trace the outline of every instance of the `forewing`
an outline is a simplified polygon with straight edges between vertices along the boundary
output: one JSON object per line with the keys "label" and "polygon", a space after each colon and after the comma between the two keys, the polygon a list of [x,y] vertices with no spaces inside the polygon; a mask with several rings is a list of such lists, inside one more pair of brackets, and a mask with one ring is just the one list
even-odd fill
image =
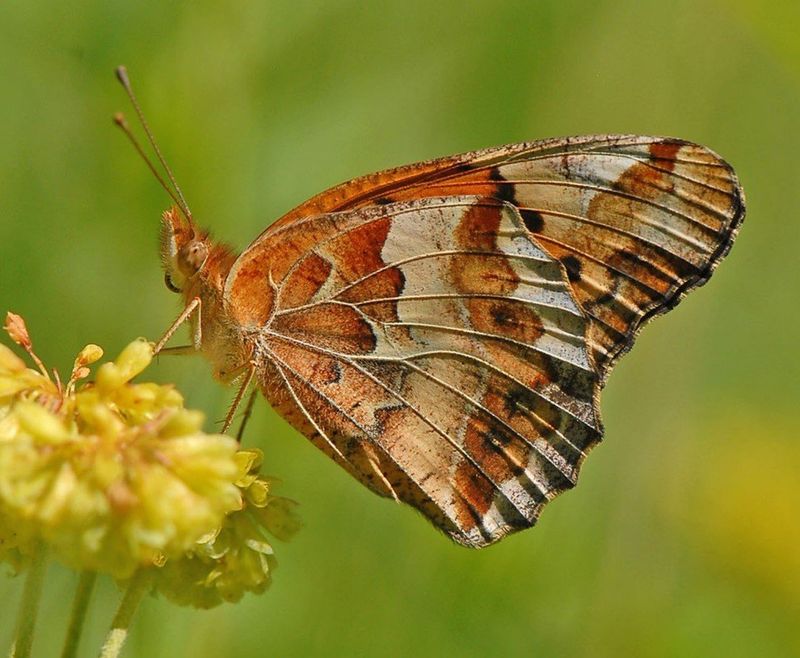
{"label": "forewing", "polygon": [[589,136],[519,144],[478,151],[380,172],[350,181],[312,198],[277,222],[243,255],[243,260],[257,257],[258,245],[295,223],[321,213],[423,198],[466,194],[496,198],[518,207],[526,228],[542,248],[565,265],[576,300],[591,320],[588,338],[596,364],[603,380],[617,357],[629,349],[639,328],[650,318],[674,306],[687,291],[705,282],[731,245],[744,214],[743,196],[732,168],[709,149],[685,141],[663,138],[631,136]]}
{"label": "forewing", "polygon": [[546,502],[575,483],[584,454],[600,439],[601,430],[595,402],[600,382],[586,346],[587,320],[574,298],[561,263],[535,244],[515,206],[489,198],[454,196],[402,202],[315,217],[296,223],[260,244],[272,257],[253,270],[248,260],[233,273],[227,293],[236,307],[254,288],[253,271],[262,266],[262,279],[271,278],[268,318],[248,317],[258,336],[257,358],[263,358],[261,386],[268,399],[313,442],[373,490],[415,506],[458,542],[479,548],[512,531],[531,526]]}

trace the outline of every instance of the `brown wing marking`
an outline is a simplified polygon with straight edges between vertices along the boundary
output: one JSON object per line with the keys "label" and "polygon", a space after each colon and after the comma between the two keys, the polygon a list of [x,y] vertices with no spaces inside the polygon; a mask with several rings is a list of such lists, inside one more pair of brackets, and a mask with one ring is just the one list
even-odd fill
{"label": "brown wing marking", "polygon": [[[281,241],[291,236],[295,255],[301,242],[309,247],[291,262],[278,252],[272,265],[274,304],[260,331],[255,353],[265,359],[261,388],[275,407],[311,440],[372,490],[416,506],[437,526],[465,545],[484,546],[512,531],[533,525],[546,501],[574,485],[583,456],[600,439],[601,429],[595,406],[599,383],[585,344],[587,321],[573,298],[560,263],[533,243],[520,215],[512,206],[490,199],[456,198],[414,201],[364,209],[292,224],[283,230]],[[233,296],[247,289],[234,279],[228,285]],[[307,243],[303,235],[324,232],[325,238]]]}

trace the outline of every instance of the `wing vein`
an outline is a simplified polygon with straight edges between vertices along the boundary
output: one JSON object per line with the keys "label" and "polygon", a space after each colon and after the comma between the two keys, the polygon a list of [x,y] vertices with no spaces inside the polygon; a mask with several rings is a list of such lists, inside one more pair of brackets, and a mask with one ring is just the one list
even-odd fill
{"label": "wing vein", "polygon": [[[492,418],[560,471],[569,481],[574,481],[574,475],[572,468],[567,472],[549,456],[531,441],[508,423],[486,407],[480,402],[471,397],[456,387],[413,363],[405,362],[409,367],[460,397],[474,407]],[[586,453],[571,441],[556,428],[550,424],[545,422],[533,413],[527,410],[540,423],[547,429],[553,432],[576,452],[580,457],[584,457]],[[531,477],[532,481],[536,484],[538,489],[546,496],[547,492]],[[520,467],[527,471],[525,466],[514,461]],[[509,454],[509,461],[514,460]]]}
{"label": "wing vein", "polygon": [[[514,339],[506,336],[459,327],[429,323],[401,321],[399,322],[382,322],[386,326],[392,326],[413,327],[443,331],[465,335],[496,340],[507,343],[546,355],[570,366],[589,372],[594,371],[589,363],[583,364],[573,362],[566,359],[557,354]],[[553,334],[574,339],[576,335],[553,328]],[[583,337],[578,337],[580,345],[584,344]]]}
{"label": "wing vein", "polygon": [[[507,493],[495,482],[478,462],[452,437],[400,394],[364,368],[344,355],[340,355],[339,359],[352,367],[399,401],[424,423],[443,439],[478,471],[492,486],[517,512],[523,518],[527,518],[523,509],[520,509],[517,503],[509,497]],[[327,351],[308,343],[307,348],[322,353]],[[480,524],[483,528],[484,521],[477,509],[474,509]],[[279,334],[273,334],[277,339],[293,340],[286,336]],[[473,504],[465,498],[465,502],[473,509]],[[487,532],[491,532],[488,528],[484,528]]]}

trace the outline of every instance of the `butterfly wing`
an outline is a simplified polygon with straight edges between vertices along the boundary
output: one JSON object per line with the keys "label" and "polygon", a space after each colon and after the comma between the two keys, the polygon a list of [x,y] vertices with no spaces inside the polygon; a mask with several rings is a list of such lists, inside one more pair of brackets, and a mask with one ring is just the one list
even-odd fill
{"label": "butterfly wing", "polygon": [[262,390],[275,407],[318,446],[374,491],[411,503],[460,543],[479,547],[535,522],[544,503],[574,483],[583,456],[602,436],[596,401],[598,392],[616,358],[629,349],[638,330],[650,318],[674,306],[688,290],[704,283],[731,245],[744,215],[743,195],[731,167],[708,149],[681,140],[628,136],[601,136],[542,141],[490,149],[390,170],[350,181],[309,200],[272,225],[239,257],[225,283],[227,314],[258,339]]}
{"label": "butterfly wing", "polygon": [[[273,298],[267,315],[256,324],[261,389],[275,407],[318,446],[374,491],[414,505],[458,542],[478,548],[512,531],[533,525],[544,503],[575,483],[582,458],[601,436],[595,402],[600,382],[585,343],[588,324],[571,291],[562,265],[532,241],[519,211],[509,203],[472,195],[408,201],[318,216],[295,222],[261,245],[271,258],[261,271],[270,281]],[[244,268],[234,272],[228,294],[238,308],[253,280]]]}
{"label": "butterfly wing", "polygon": [[617,357],[629,349],[637,332],[647,320],[673,307],[690,289],[703,284],[730,248],[744,215],[744,198],[733,169],[717,155],[700,145],[669,138],[607,135],[557,139],[492,148],[380,172],[344,183],[310,199],[273,224],[241,258],[257,258],[260,243],[294,223],[316,214],[422,198],[464,194],[496,198],[518,207],[526,226],[541,247],[565,265],[575,297],[592,322],[588,340],[603,381]]}

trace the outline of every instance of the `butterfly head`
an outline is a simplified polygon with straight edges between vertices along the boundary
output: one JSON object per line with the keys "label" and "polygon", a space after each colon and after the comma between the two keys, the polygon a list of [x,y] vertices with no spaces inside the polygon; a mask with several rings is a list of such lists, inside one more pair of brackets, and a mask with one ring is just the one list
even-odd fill
{"label": "butterfly head", "polygon": [[194,278],[202,271],[208,260],[210,248],[207,236],[199,231],[192,221],[184,217],[177,208],[173,207],[165,212],[162,217],[161,232],[161,253],[162,263],[165,273],[165,282],[168,288],[174,292],[182,292],[189,286]]}

